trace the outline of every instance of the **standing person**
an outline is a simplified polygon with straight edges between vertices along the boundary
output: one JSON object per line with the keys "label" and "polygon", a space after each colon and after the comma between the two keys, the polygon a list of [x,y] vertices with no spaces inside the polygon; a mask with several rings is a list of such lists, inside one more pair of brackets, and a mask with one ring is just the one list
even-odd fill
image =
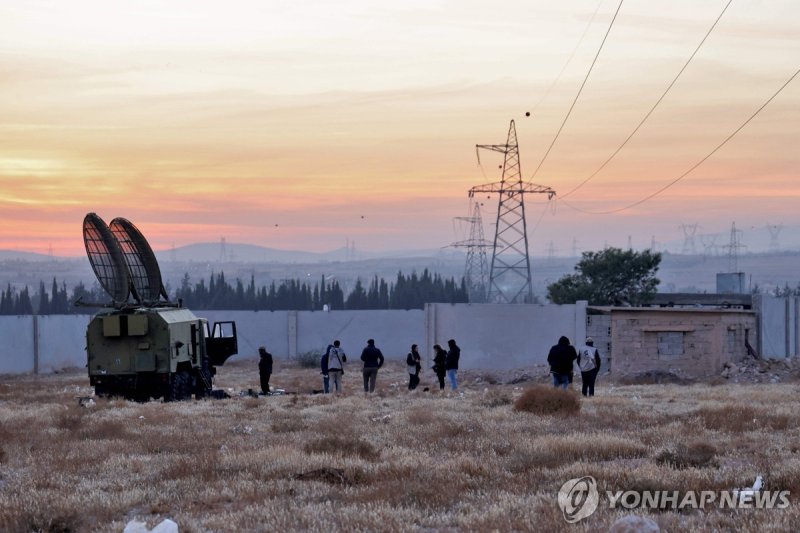
{"label": "standing person", "polygon": [[326,352],[321,358],[320,364],[321,366],[321,372],[323,379],[323,392],[326,394],[330,392],[330,385],[328,363],[328,356],[330,352],[334,345],[328,345]]}
{"label": "standing person", "polygon": [[449,349],[446,356],[446,372],[450,382],[452,390],[456,391],[458,387],[457,378],[458,365],[460,356],[460,349],[457,345],[455,339],[450,339],[448,342]]}
{"label": "standing person", "polygon": [[374,392],[378,370],[384,363],[384,357],[381,351],[376,347],[374,339],[368,339],[366,347],[362,350],[361,359],[364,363],[363,371],[364,389],[365,395],[369,392]]}
{"label": "standing person", "polygon": [[433,346],[434,352],[434,362],[433,369],[436,374],[439,384],[440,390],[444,390],[445,384],[447,352],[439,345],[437,344]]}
{"label": "standing person", "polygon": [[573,369],[573,363],[577,358],[577,353],[574,347],[570,343],[569,339],[565,336],[561,336],[557,344],[551,348],[547,358],[553,377],[553,386],[557,388],[561,387],[566,390],[569,387],[570,379]]}
{"label": "standing person", "polygon": [[337,393],[342,391],[341,378],[344,372],[343,363],[347,361],[346,355],[340,346],[340,341],[336,339],[328,353],[328,370],[329,376],[332,381],[331,392]]}
{"label": "standing person", "polygon": [[419,375],[421,371],[421,357],[419,353],[417,344],[412,344],[411,350],[407,356],[407,363],[409,375],[409,381],[408,390],[415,390],[420,381]]}
{"label": "standing person", "polygon": [[270,395],[270,390],[269,383],[273,367],[273,359],[271,354],[267,352],[265,347],[261,345],[258,349],[260,357],[258,364],[261,390],[263,395]]}
{"label": "standing person", "polygon": [[587,337],[585,343],[578,352],[577,362],[581,371],[582,383],[582,392],[583,396],[594,396],[595,381],[601,365],[601,360],[598,349],[594,347],[594,342],[591,337]]}

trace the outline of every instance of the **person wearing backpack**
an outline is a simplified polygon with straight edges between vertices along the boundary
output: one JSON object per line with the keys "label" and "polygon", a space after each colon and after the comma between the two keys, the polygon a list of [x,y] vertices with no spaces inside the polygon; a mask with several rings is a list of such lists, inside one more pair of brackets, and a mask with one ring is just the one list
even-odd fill
{"label": "person wearing backpack", "polygon": [[347,361],[346,353],[341,349],[339,340],[335,340],[332,346],[328,351],[328,359],[327,364],[330,381],[332,382],[330,388],[331,392],[337,393],[342,392],[342,385],[341,381],[344,371],[343,363]]}
{"label": "person wearing backpack", "polygon": [[578,355],[577,359],[578,365],[581,371],[582,383],[582,392],[583,396],[594,396],[595,381],[601,365],[601,360],[598,349],[594,347],[594,340],[589,336],[585,341],[585,345],[578,350]]}

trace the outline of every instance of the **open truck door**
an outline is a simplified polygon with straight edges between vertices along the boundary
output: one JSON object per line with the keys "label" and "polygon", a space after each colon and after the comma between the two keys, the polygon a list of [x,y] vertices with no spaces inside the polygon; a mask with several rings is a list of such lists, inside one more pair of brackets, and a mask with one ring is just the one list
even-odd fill
{"label": "open truck door", "polygon": [[206,352],[209,357],[209,361],[212,366],[222,366],[228,358],[238,353],[238,346],[236,329],[236,325],[234,321],[215,322],[210,334],[206,334]]}

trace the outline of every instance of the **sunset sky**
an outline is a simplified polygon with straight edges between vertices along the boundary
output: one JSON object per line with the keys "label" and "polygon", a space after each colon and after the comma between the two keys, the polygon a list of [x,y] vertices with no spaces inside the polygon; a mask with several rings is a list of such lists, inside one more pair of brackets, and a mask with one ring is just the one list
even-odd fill
{"label": "sunset sky", "polygon": [[[524,178],[529,179],[566,115],[619,4],[618,0],[520,0],[500,3],[424,0],[257,1],[0,1],[0,248],[83,256],[82,218],[92,210],[108,221],[120,215],[136,223],[156,250],[198,242],[250,243],[277,248],[328,251],[353,240],[360,250],[435,248],[463,238],[452,219],[469,213],[468,188],[498,178],[501,156],[484,153],[477,165],[474,145],[504,143],[510,119],[516,119]],[[575,210],[606,211],[624,207],[656,191],[694,165],[740,125],[800,67],[800,2],[734,0],[687,70],[638,134],[600,174],[561,202],[529,197],[527,207],[532,255],[543,255],[551,240],[560,254],[610,245],[647,247],[654,236],[659,243],[682,242],[681,224],[699,224],[698,234],[722,234],[716,244],[726,244],[734,220],[752,251],[767,247],[766,225],[782,224],[781,245],[800,250],[800,76],[725,147],[673,188],[635,208],[611,215],[591,215]],[[626,0],[569,120],[534,181],[566,194],[594,171],[626,137],[669,84],[728,1]],[[497,198],[484,199],[485,232],[490,239]]]}

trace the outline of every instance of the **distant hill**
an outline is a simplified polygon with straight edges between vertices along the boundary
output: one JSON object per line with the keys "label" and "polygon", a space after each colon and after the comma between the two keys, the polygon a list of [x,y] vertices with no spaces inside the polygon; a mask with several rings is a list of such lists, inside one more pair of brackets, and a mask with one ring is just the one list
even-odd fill
{"label": "distant hill", "polygon": [[47,254],[10,250],[0,250],[0,261],[11,261],[15,260],[34,261],[51,261],[55,258]]}
{"label": "distant hill", "polygon": [[409,250],[401,250],[385,252],[366,252],[357,249],[353,257],[348,256],[348,252],[344,247],[325,252],[311,252],[295,250],[286,250],[241,243],[225,243],[224,247],[219,243],[197,243],[168,250],[156,251],[158,262],[248,263],[309,263],[391,258],[430,257],[450,256],[454,252],[445,249]]}

